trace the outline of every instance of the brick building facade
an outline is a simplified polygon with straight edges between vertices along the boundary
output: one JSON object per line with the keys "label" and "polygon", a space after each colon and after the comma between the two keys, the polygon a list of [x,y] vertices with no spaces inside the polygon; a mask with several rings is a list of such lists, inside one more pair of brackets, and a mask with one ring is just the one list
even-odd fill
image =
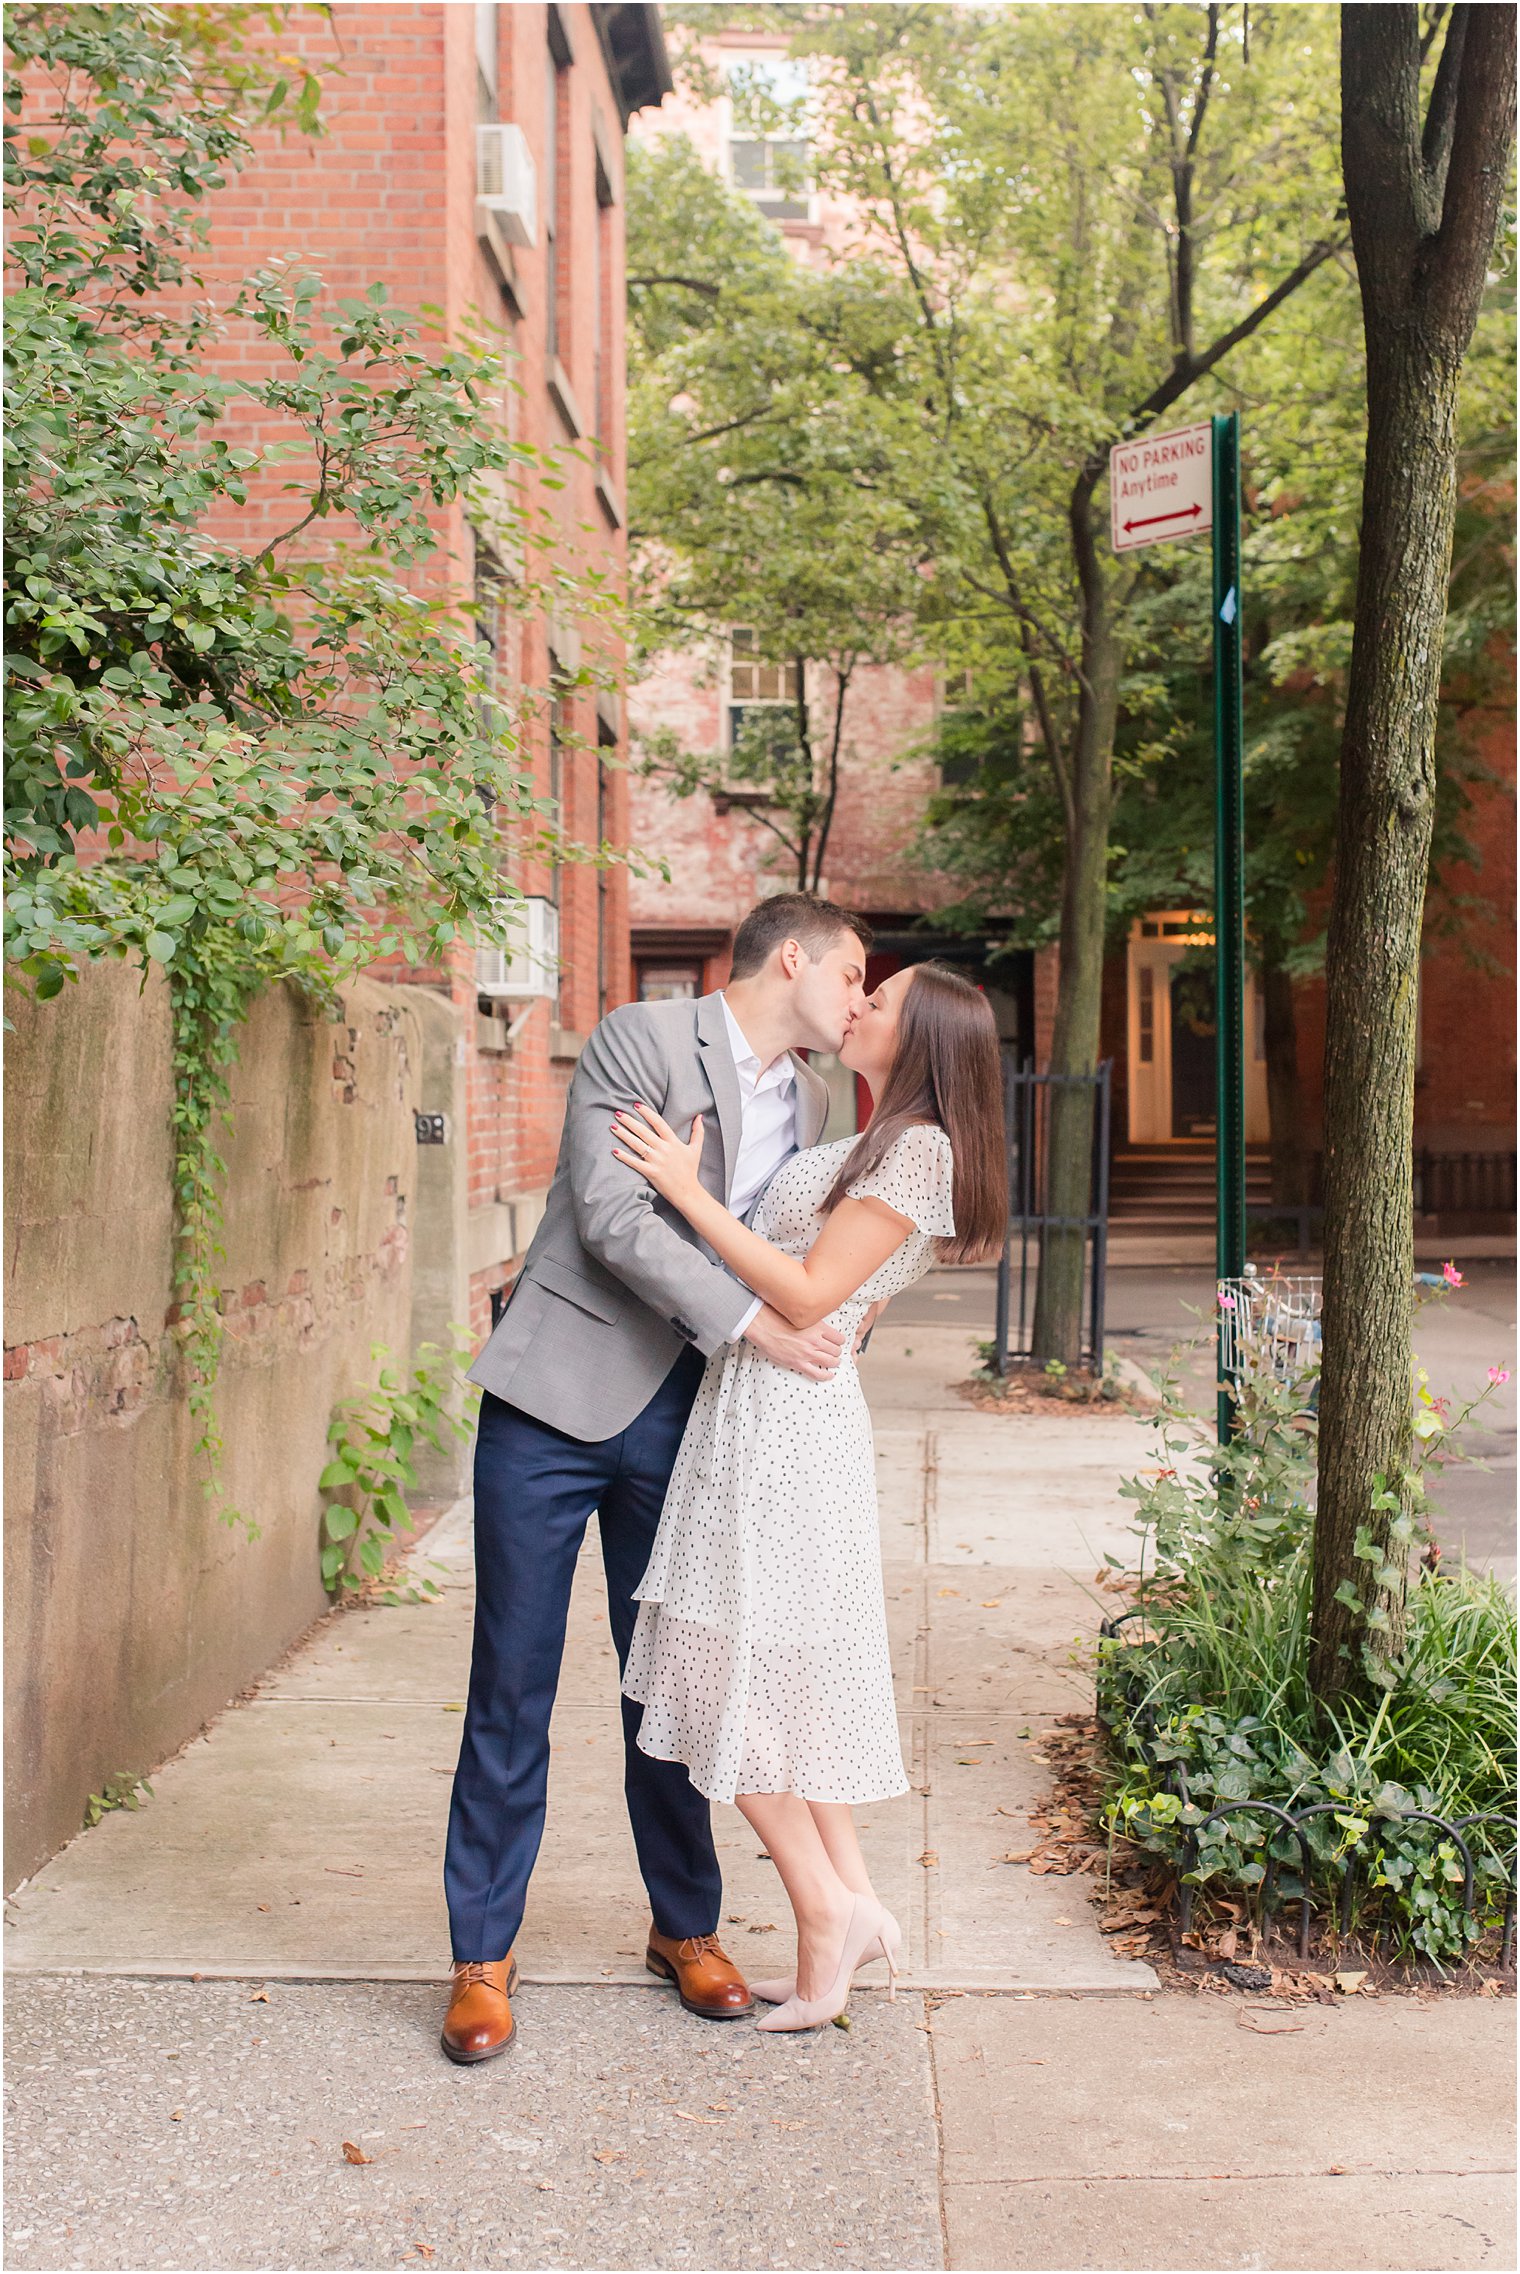
{"label": "brick building facade", "polygon": [[[431,311],[444,338],[479,331],[505,348],[510,376],[498,410],[513,439],[540,455],[524,474],[522,503],[540,534],[539,574],[556,564],[621,585],[625,555],[623,135],[633,111],[661,101],[671,85],[656,9],[641,5],[342,4],[294,12],[279,26],[279,44],[304,56],[323,82],[321,136],[261,134],[255,159],[213,203],[209,283],[215,293],[262,263],[287,256],[318,272],[332,301],[382,283],[400,308]],[[468,1325],[481,1338],[539,1219],[556,1156],[565,1094],[584,1035],[627,989],[627,877],[620,867],[519,859],[511,879],[530,898],[535,954],[503,963],[463,946],[446,968],[375,967],[375,976],[445,991],[461,1018],[463,1063],[439,1100],[447,1148],[462,1148]],[[628,841],[625,721],[615,638],[562,612],[511,605],[514,560],[458,506],[435,515],[440,544],[427,573],[472,601],[478,634],[494,644],[497,672],[526,698],[526,751],[538,796],[550,800],[568,837],[584,847]],[[225,368],[258,356],[257,343],[233,333],[220,356]],[[599,686],[575,683],[583,662],[596,660]]]}

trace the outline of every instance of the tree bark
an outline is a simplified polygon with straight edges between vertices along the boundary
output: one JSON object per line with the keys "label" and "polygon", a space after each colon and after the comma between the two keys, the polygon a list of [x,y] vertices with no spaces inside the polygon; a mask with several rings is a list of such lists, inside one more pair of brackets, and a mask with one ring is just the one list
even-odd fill
{"label": "tree bark", "polygon": [[1296,1018],[1292,979],[1277,956],[1269,953],[1260,967],[1259,980],[1263,998],[1265,1059],[1269,1116],[1271,1201],[1278,1206],[1298,1208],[1307,1201]]}
{"label": "tree bark", "polygon": [[[1359,274],[1367,353],[1368,423],[1355,629],[1341,761],[1334,893],[1328,939],[1325,1086],[1326,1195],[1323,1348],[1310,1685],[1322,1708],[1384,1671],[1402,1647],[1409,1553],[1395,1524],[1410,1491],[1412,1288],[1412,1139],[1416,980],[1434,801],[1434,735],[1452,542],[1459,384],[1493,242],[1514,128],[1515,15],[1509,6],[1454,7],[1426,120],[1419,118],[1419,14],[1413,5],[1343,6],[1342,154],[1348,209]],[[1395,1508],[1373,1506],[1381,1492],[1395,1496]]]}
{"label": "tree bark", "polygon": [[[1120,653],[1107,577],[1099,557],[1091,501],[1101,470],[1087,468],[1076,486],[1070,506],[1071,537],[1082,597],[1081,675],[1075,733],[1070,756],[1070,783],[1060,928],[1058,1000],[1049,1067],[1052,1083],[1044,1179],[1048,1215],[1085,1218],[1091,1201],[1094,1090],[1086,1080],[1098,1066],[1112,796],[1112,753],[1117,720]],[[1086,1235],[1075,1228],[1042,1232],[1031,1352],[1036,1362],[1075,1365],[1080,1361]]]}

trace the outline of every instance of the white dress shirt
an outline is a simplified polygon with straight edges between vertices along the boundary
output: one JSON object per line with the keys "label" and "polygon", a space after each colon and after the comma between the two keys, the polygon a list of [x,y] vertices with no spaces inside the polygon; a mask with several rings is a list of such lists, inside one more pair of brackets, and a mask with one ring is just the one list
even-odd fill
{"label": "white dress shirt", "polygon": [[[744,1218],[779,1166],[797,1150],[797,1079],[792,1057],[785,1051],[762,1071],[760,1059],[720,993],[741,1100],[741,1134],[726,1203],[734,1215]],[[740,1339],[763,1305],[758,1297],[734,1329],[730,1340]]]}

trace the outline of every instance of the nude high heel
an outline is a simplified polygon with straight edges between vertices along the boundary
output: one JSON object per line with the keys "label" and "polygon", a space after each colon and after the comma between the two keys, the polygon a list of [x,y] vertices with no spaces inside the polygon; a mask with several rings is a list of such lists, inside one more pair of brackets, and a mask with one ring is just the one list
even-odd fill
{"label": "nude high heel", "polygon": [[[898,1971],[902,1944],[902,1930],[891,1913],[884,1913],[885,1927],[864,1950],[856,1963],[856,1971],[879,1958],[887,1960],[889,1972],[889,1998],[895,1999],[895,1979]],[[796,1972],[790,1976],[750,1982],[749,1986],[753,1995],[769,2005],[782,2005],[796,1994]]]}
{"label": "nude high heel", "polygon": [[893,1992],[895,1996],[895,1955],[900,1942],[900,1931],[880,1904],[869,1899],[857,1897],[853,1902],[839,1962],[833,1982],[822,1998],[802,2000],[794,1994],[756,2025],[761,2031],[778,2032],[811,2029],[834,2022],[847,2006],[853,1974],[870,1944],[880,1940],[889,1968]]}

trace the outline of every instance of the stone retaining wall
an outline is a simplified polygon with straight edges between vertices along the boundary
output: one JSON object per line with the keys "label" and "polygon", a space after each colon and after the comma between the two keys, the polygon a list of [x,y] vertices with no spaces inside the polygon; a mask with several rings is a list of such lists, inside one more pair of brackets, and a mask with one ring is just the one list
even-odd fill
{"label": "stone retaining wall", "polygon": [[174,1750],[322,1613],[316,1486],[333,1402],[373,1378],[372,1344],[383,1341],[403,1361],[410,1351],[418,1154],[413,1120],[434,1025],[455,1015],[443,999],[361,980],[348,990],[337,1023],[286,987],[255,1004],[233,1082],[233,1129],[226,1134],[225,1341],[220,1392],[227,1498],[258,1530],[226,1525],[207,1502],[172,1337],[169,1002],[162,978],[117,965],[97,968],[49,1005],[11,998],[7,1060],[5,1454],[7,1883],[25,1876],[79,1828],[87,1796],[115,1772],[143,1773]]}

